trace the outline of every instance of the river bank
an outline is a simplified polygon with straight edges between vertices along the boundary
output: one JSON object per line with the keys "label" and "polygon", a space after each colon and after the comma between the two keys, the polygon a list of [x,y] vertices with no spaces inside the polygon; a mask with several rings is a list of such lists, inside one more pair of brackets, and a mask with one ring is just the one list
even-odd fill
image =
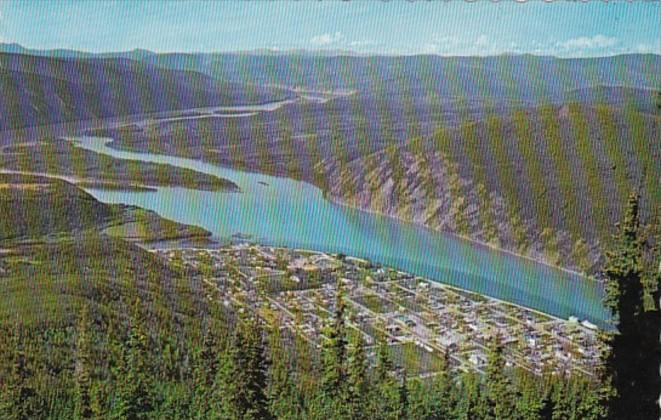
{"label": "river bank", "polygon": [[[608,316],[601,303],[603,292],[602,286],[579,275],[475,244],[459,238],[386,217],[341,206],[326,200],[321,190],[304,182],[227,168],[196,160],[164,155],[120,151],[107,147],[111,139],[83,137],[77,139],[80,147],[119,158],[164,163],[230,179],[241,188],[242,194],[224,194],[177,187],[160,187],[152,193],[87,190],[102,201],[129,204],[153,210],[164,217],[183,223],[197,225],[211,232],[216,240],[229,241],[238,233],[248,235],[260,244],[342,253],[368,259],[441,282],[528,307],[566,319],[573,315],[599,323],[607,322]],[[185,207],[180,203],[195,203]]]}

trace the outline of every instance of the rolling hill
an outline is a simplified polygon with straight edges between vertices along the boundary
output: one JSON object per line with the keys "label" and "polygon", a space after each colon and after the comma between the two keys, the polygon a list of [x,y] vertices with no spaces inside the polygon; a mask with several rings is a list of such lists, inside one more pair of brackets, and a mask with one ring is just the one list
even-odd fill
{"label": "rolling hill", "polygon": [[17,174],[0,174],[0,212],[3,216],[0,220],[0,241],[6,241],[10,244],[16,241],[38,241],[79,236],[90,234],[99,235],[106,232],[113,237],[135,241],[150,241],[183,238],[206,238],[211,234],[201,228],[183,225],[161,218],[154,213],[136,207],[120,205],[108,205],[100,202],[90,195],[72,184],[63,180],[41,176]]}
{"label": "rolling hill", "polygon": [[472,239],[558,265],[592,273],[600,266],[604,244],[608,243],[630,192],[637,191],[641,194],[642,218],[649,223],[656,223],[661,210],[661,167],[660,116],[604,106],[594,107],[573,103],[567,105],[517,110],[504,115],[492,115],[483,120],[437,131],[432,137],[417,138],[402,146],[392,146],[381,151],[348,161],[330,157],[316,165],[324,181],[327,194],[331,199],[363,209],[378,212]]}
{"label": "rolling hill", "polygon": [[0,53],[0,91],[4,92],[0,106],[0,131],[10,129],[80,120],[85,120],[218,105],[239,105],[268,102],[293,95],[278,89],[256,87],[230,81],[220,81],[199,72],[166,69],[124,58],[56,58],[10,53]]}

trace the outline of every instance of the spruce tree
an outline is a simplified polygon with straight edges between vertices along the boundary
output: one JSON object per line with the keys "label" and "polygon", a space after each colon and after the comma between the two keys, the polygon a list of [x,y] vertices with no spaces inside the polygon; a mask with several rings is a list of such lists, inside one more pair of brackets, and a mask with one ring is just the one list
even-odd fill
{"label": "spruce tree", "polygon": [[450,354],[446,351],[441,359],[442,364],[438,367],[438,371],[432,380],[430,393],[429,397],[431,406],[432,418],[437,419],[449,419],[453,410],[454,402],[454,392],[453,379],[450,374]]}
{"label": "spruce tree", "polygon": [[518,395],[514,395],[509,398],[516,398],[515,403],[515,410],[516,414],[515,418],[523,420],[541,420],[550,417],[549,407],[550,405],[547,399],[544,391],[537,386],[538,378],[526,372],[519,371],[517,385]]}
{"label": "spruce tree", "polygon": [[408,419],[410,401],[409,400],[409,393],[407,375],[405,370],[402,370],[401,375],[401,379],[399,383],[398,394],[399,398],[397,418],[401,419]]}
{"label": "spruce tree", "polygon": [[239,350],[236,345],[237,340],[233,339],[228,345],[224,352],[219,354],[218,366],[214,382],[214,389],[209,418],[216,419],[241,419],[244,411],[243,397],[242,393],[245,379],[240,368],[237,363]]}
{"label": "spruce tree", "polygon": [[36,413],[32,401],[36,398],[36,393],[29,380],[34,374],[28,366],[28,361],[20,339],[20,333],[15,332],[10,339],[10,350],[9,371],[6,377],[0,379],[2,383],[0,390],[0,412],[1,418],[11,420],[25,420],[36,418]]}
{"label": "spruce tree", "polygon": [[488,400],[481,387],[481,379],[478,373],[472,372],[465,372],[460,377],[460,381],[459,396],[453,417],[460,420],[487,419],[489,414],[489,407]]}
{"label": "spruce tree", "polygon": [[189,416],[193,419],[198,419],[200,420],[208,418],[210,414],[213,389],[213,385],[216,373],[218,359],[216,354],[217,344],[215,337],[211,332],[207,332],[203,338],[203,342],[201,348],[195,353],[194,358],[192,393]]}
{"label": "spruce tree", "polygon": [[81,312],[78,329],[78,334],[76,354],[75,379],[75,394],[74,399],[75,403],[74,414],[74,419],[84,419],[91,418],[93,414],[91,406],[92,372],[93,367],[92,344],[92,340],[90,328],[90,311],[88,306],[84,306]]}
{"label": "spruce tree", "polygon": [[285,419],[298,418],[302,415],[302,409],[299,398],[298,391],[292,379],[292,373],[286,348],[280,330],[280,324],[276,322],[272,327],[269,336],[269,369],[267,394],[270,412],[273,417]]}
{"label": "spruce tree", "polygon": [[267,419],[271,417],[268,408],[268,403],[266,395],[267,383],[267,366],[264,349],[262,331],[258,321],[252,317],[246,316],[238,323],[233,340],[226,351],[221,354],[215,381],[214,404],[211,417],[227,419]]}
{"label": "spruce tree", "polygon": [[399,389],[399,385],[394,374],[394,366],[389,353],[385,334],[377,335],[376,364],[374,371],[369,401],[371,418],[378,419],[397,419],[399,412],[399,404],[400,400]]}
{"label": "spruce tree", "polygon": [[345,318],[346,308],[344,300],[344,292],[341,280],[337,280],[337,289],[334,313],[330,324],[325,327],[323,333],[325,337],[322,343],[322,368],[321,387],[322,397],[328,401],[334,400],[342,395],[346,380],[346,375],[344,361],[346,356],[347,346]]}
{"label": "spruce tree", "polygon": [[601,401],[606,409],[612,407],[615,418],[659,419],[660,415],[658,398],[661,381],[659,374],[659,364],[661,348],[659,344],[659,330],[661,323],[657,298],[654,308],[646,308],[644,302],[644,279],[646,275],[644,271],[643,254],[644,239],[641,234],[639,211],[639,197],[633,193],[629,199],[623,220],[619,227],[614,239],[613,249],[608,252],[604,272],[606,279],[606,293],[605,304],[611,311],[617,331],[610,334],[605,341],[612,351],[605,358],[605,363],[610,369],[610,375],[602,375],[605,380],[612,380],[618,395],[610,401]]}
{"label": "spruce tree", "polygon": [[268,408],[268,404],[266,394],[268,365],[265,356],[265,348],[263,342],[263,331],[259,322],[255,317],[247,317],[239,325],[239,333],[242,351],[238,353],[239,357],[238,364],[242,369],[246,378],[245,383],[245,399],[247,404],[243,419],[266,419],[270,417]]}
{"label": "spruce tree", "polygon": [[505,371],[505,360],[503,354],[503,347],[499,336],[495,336],[490,339],[488,347],[486,372],[485,379],[486,391],[489,407],[489,418],[503,420],[512,418],[514,411],[514,402],[512,398],[512,387],[511,382]]}
{"label": "spruce tree", "polygon": [[378,339],[375,372],[375,381],[378,383],[384,383],[393,370],[393,364],[390,358],[388,348],[387,339],[385,334],[379,334]]}
{"label": "spruce tree", "polygon": [[368,363],[365,351],[363,338],[361,331],[355,331],[350,336],[347,358],[347,368],[346,377],[347,375],[346,403],[352,419],[359,419],[364,418],[368,394]]}
{"label": "spruce tree", "polygon": [[123,345],[122,360],[117,379],[117,399],[115,409],[116,417],[130,419],[130,420],[147,418],[152,409],[151,388],[152,371],[147,357],[150,351],[149,338],[145,331],[145,319],[141,302],[138,298],[133,307],[131,318],[128,339]]}

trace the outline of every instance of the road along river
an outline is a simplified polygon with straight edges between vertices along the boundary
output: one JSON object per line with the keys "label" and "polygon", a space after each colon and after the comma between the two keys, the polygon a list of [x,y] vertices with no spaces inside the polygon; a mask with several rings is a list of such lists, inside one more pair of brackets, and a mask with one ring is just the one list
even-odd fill
{"label": "road along river", "polygon": [[574,315],[603,327],[610,316],[602,304],[603,285],[582,276],[455,237],[391,218],[361,211],[333,203],[324,198],[321,190],[307,183],[284,178],[236,170],[186,158],[116,150],[107,146],[110,138],[74,137],[79,147],[118,158],[164,163],[230,179],[240,187],[241,193],[213,192],[176,187],[158,187],[153,192],[119,191],[85,189],[102,202],[135,205],[155,211],[162,216],[182,223],[198,225],[212,232],[215,239],[224,242],[240,236],[265,245],[301,248],[352,255],[438,281],[534,309],[562,318]]}

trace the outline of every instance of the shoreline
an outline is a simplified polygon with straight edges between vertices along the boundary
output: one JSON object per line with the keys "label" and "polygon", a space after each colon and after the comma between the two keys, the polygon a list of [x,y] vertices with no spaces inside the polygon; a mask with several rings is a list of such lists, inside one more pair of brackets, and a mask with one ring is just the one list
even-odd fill
{"label": "shoreline", "polygon": [[[587,280],[602,284],[602,281],[592,276],[569,268],[556,265],[544,260],[527,255],[520,254],[514,251],[499,247],[493,245],[468,236],[452,232],[436,229],[425,225],[370,209],[361,208],[342,201],[330,195],[323,189],[311,181],[304,179],[291,177],[285,174],[263,172],[251,169],[239,169],[232,165],[221,164],[212,160],[201,158],[199,161],[220,167],[279,178],[289,179],[298,182],[302,182],[320,190],[324,199],[334,204],[355,210],[385,217],[436,233],[450,235],[454,237],[491,250],[504,253],[536,263],[574,275],[579,276]],[[191,158],[183,155],[173,155],[157,152],[147,152],[120,145],[122,146],[117,148],[116,139],[108,137],[106,138],[113,139],[106,144],[107,147],[120,151],[125,151],[183,158]]]}
{"label": "shoreline", "polygon": [[[482,294],[472,290],[466,289],[453,285],[434,280],[423,276],[416,275],[407,271],[392,266],[382,265],[383,267],[407,274],[429,283],[431,287],[446,288],[458,292],[462,292],[477,295],[489,301],[495,302],[502,305],[507,305],[549,318],[549,319],[567,323],[571,323],[570,319],[557,316],[531,307],[501,299],[488,295]],[[326,252],[302,248],[264,245],[245,241],[247,242],[242,242],[226,244],[222,244],[215,242],[216,247],[198,247],[187,245],[181,246],[163,247],[147,249],[150,252],[154,252],[166,250],[199,251],[218,251],[224,249],[230,249],[235,246],[255,247],[264,249],[285,250],[334,257],[337,253]],[[367,262],[372,265],[376,264],[372,260],[364,258],[346,255],[347,258],[355,259],[361,261]],[[589,329],[582,324],[582,320],[592,322],[586,318],[584,319],[579,319],[576,325],[580,328]],[[588,329],[592,331],[602,331],[605,329],[597,325],[597,330]]]}
{"label": "shoreline", "polygon": [[388,218],[420,228],[428,230],[435,233],[450,235],[454,237],[491,250],[504,253],[533,262],[569,273],[597,283],[603,283],[602,281],[589,275],[564,267],[552,264],[546,261],[542,260],[526,255],[521,254],[504,248],[497,247],[493,245],[465,235],[433,228],[413,221],[407,220],[397,216],[387,214],[371,209],[366,209],[347,203],[327,194],[324,191],[324,198],[330,202],[339,206]]}

